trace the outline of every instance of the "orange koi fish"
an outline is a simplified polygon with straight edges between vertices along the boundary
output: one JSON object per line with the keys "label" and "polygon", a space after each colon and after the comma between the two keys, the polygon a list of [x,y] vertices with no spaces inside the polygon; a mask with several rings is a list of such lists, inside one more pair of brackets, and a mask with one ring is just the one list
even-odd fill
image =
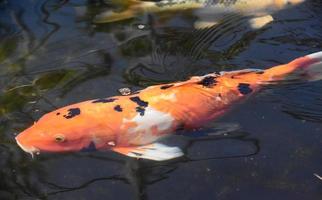
{"label": "orange koi fish", "polygon": [[179,129],[191,129],[199,127],[210,121],[215,119],[227,112],[232,105],[242,100],[261,89],[264,85],[293,80],[302,80],[313,81],[322,79],[322,51],[295,60],[287,64],[276,66],[265,70],[247,69],[238,71],[211,73],[204,76],[195,76],[186,81],[151,86],[127,96],[117,96],[106,98],[90,100],[70,105],[53,111],[43,116],[33,125],[19,134],[16,138],[17,144],[25,151],[32,154],[43,152],[72,152],[91,149],[100,150],[111,150],[131,157],[142,158],[160,161],[179,157],[184,154],[179,147],[168,146],[160,142],[161,138],[174,133]]}

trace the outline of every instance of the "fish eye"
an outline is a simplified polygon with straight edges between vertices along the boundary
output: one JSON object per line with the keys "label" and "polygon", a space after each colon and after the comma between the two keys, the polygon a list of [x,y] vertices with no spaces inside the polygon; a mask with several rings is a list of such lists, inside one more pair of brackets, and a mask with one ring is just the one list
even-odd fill
{"label": "fish eye", "polygon": [[65,136],[61,134],[57,134],[59,135],[55,135],[55,141],[59,143],[66,141],[65,140]]}

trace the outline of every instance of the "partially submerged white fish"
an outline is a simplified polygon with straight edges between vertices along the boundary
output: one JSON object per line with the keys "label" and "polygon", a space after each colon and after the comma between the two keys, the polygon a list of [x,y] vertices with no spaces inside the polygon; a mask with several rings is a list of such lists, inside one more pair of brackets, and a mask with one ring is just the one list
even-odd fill
{"label": "partially submerged white fish", "polygon": [[198,16],[205,14],[210,16],[215,13],[217,14],[231,12],[237,12],[245,14],[255,14],[266,15],[279,10],[304,2],[306,0],[163,0],[156,2],[150,1],[128,0],[121,1],[112,0],[111,3],[122,4],[123,10],[119,12],[113,11],[107,11],[100,14],[95,17],[94,22],[97,23],[107,23],[130,19],[145,13],[151,13],[174,12],[186,10],[193,10],[200,9],[200,13],[198,10]]}

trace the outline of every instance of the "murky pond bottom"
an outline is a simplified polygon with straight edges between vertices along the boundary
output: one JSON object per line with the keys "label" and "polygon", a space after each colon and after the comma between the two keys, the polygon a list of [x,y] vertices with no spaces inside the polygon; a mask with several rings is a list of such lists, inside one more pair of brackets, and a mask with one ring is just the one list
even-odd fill
{"label": "murky pond bottom", "polygon": [[257,30],[250,29],[242,16],[230,18],[213,28],[195,30],[192,25],[194,17],[182,15],[173,15],[164,19],[155,14],[139,16],[131,20],[107,24],[94,24],[93,19],[103,5],[102,1],[4,1],[0,2],[0,175],[0,199],[92,199],[250,199],[322,199],[322,158],[322,81],[269,87],[236,107],[215,123],[238,124],[241,128],[230,135],[203,139],[194,139],[186,150],[186,157],[166,162],[156,162],[127,158],[112,152],[101,152],[62,154],[41,154],[34,159],[19,149],[14,140],[15,135],[30,125],[43,114],[61,106],[89,99],[118,95],[118,88],[129,87],[136,90],[152,84],[183,80],[190,76],[216,71],[255,68],[264,69],[322,49],[322,4],[316,0],[308,1],[295,7],[274,13],[274,21]]}

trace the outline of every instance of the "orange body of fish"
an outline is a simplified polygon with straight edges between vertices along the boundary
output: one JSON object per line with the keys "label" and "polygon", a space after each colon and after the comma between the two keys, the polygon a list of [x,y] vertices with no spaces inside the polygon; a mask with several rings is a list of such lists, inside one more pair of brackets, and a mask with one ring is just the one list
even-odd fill
{"label": "orange body of fish", "polygon": [[232,105],[259,90],[264,85],[274,83],[285,80],[300,79],[304,77],[308,81],[318,80],[322,79],[322,52],[320,52],[299,58],[287,64],[274,67],[264,70],[257,70],[249,69],[229,72],[213,73],[203,76],[195,76],[186,81],[152,86],[127,96],[117,96],[86,101],[61,108],[44,115],[33,125],[18,135],[15,140],[23,150],[32,154],[42,152],[65,152],[80,151],[85,149],[112,150],[128,156],[156,160],[167,160],[184,155],[180,148],[168,146],[157,141],[161,138],[174,133],[179,129],[189,129],[199,127],[208,122],[215,119],[225,113]]}

